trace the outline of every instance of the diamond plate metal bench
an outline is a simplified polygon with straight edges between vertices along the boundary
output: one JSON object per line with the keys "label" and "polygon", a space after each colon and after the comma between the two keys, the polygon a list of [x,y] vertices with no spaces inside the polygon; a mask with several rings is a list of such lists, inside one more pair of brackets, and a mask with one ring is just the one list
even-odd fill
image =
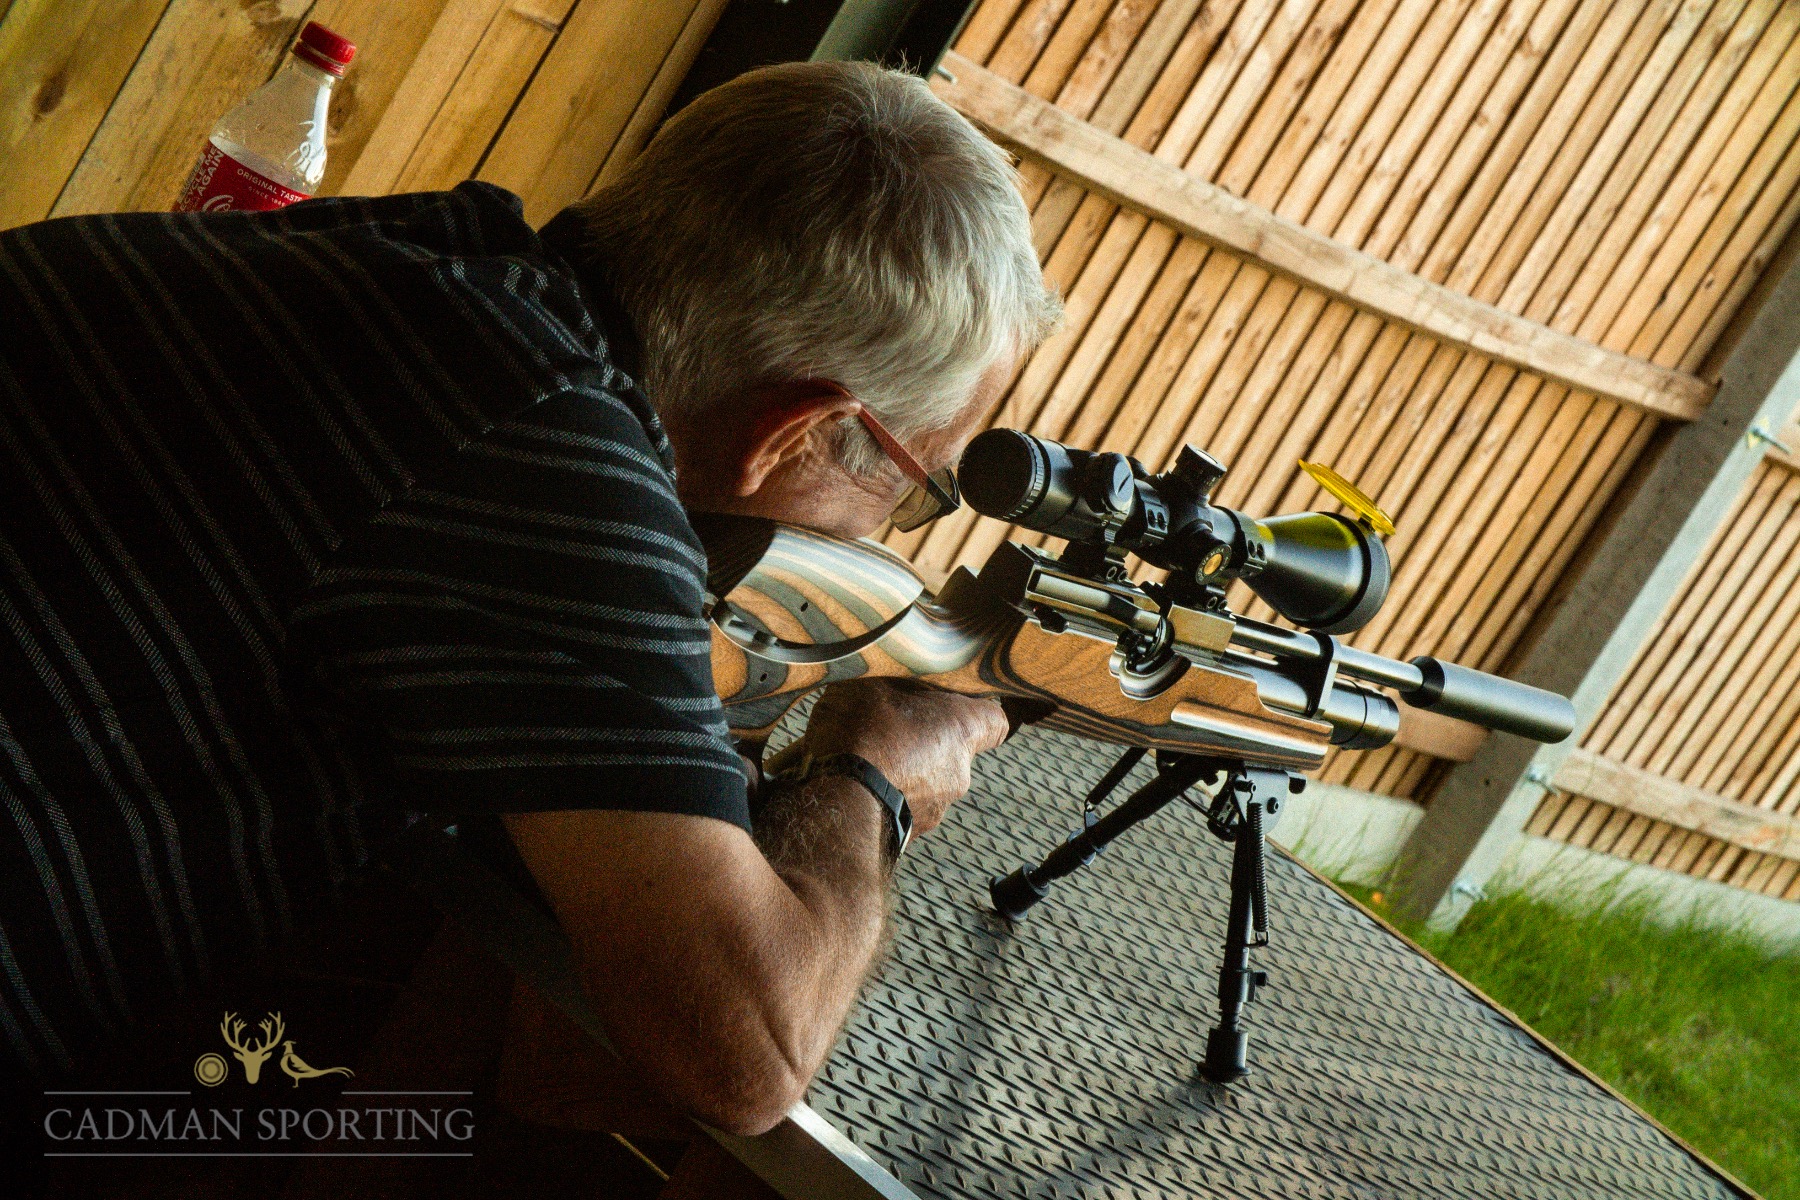
{"label": "diamond plate metal bench", "polygon": [[[1229,848],[1209,837],[1201,814],[1177,803],[1122,838],[1012,929],[987,910],[986,880],[1040,855],[1077,821],[1079,794],[1111,764],[1108,748],[1029,728],[977,764],[975,788],[937,832],[918,841],[899,873],[893,944],[808,1098],[775,1132],[754,1139],[709,1132],[789,1200],[1106,1197],[1555,1200],[1753,1196],[1285,854],[1269,856],[1271,945],[1254,956],[1273,978],[1247,1012],[1252,1075],[1225,1088],[1199,1081],[1194,1068],[1216,1014],[1216,967],[1228,894]],[[599,1037],[556,926],[435,831],[420,831],[401,865],[427,893],[489,948]]]}
{"label": "diamond plate metal bench", "polygon": [[987,878],[1038,856],[1078,822],[1079,795],[1113,760],[1108,748],[1030,729],[978,764],[975,789],[936,833],[920,840],[900,873],[893,946],[810,1096],[811,1106],[922,1197],[1154,1197],[1508,1198],[1733,1197],[1747,1194],[1290,858],[1272,853],[1269,870],[1271,946],[1255,955],[1273,979],[1246,1013],[1253,1075],[1224,1089],[1198,1080],[1194,1069],[1216,1015],[1215,974],[1228,894],[1230,848],[1208,837],[1201,815],[1178,803],[1130,832],[1010,930],[985,910]]}

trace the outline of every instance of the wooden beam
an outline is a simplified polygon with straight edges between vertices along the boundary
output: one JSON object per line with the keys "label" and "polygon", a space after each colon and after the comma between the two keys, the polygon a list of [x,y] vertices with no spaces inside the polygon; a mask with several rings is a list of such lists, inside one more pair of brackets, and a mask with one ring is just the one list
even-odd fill
{"label": "wooden beam", "polygon": [[1800,859],[1800,818],[1749,805],[1626,764],[1583,748],[1576,748],[1558,766],[1551,781],[1552,787],[1760,853]]}
{"label": "wooden beam", "polygon": [[1577,714],[1577,734],[1560,745],[1539,745],[1503,733],[1490,736],[1470,760],[1454,767],[1437,787],[1395,866],[1391,890],[1398,911],[1441,928],[1454,925],[1513,850],[1543,796],[1613,692],[1737,504],[1766,450],[1747,435],[1754,427],[1780,428],[1800,403],[1800,328],[1791,317],[1800,307],[1800,257],[1784,258],[1778,272],[1761,284],[1754,314],[1722,363],[1718,393],[1701,418],[1676,428],[1591,544],[1509,673],[1520,681],[1570,696]]}
{"label": "wooden beam", "polygon": [[1125,208],[1371,314],[1546,379],[1674,419],[1693,420],[1704,410],[1715,389],[1704,380],[1605,348],[1456,292],[1254,205],[1085,122],[952,52],[944,57],[933,89],[998,141]]}
{"label": "wooden beam", "polygon": [[1469,762],[1489,737],[1489,731],[1472,723],[1403,704],[1399,707],[1400,727],[1393,744],[1402,748],[1453,762]]}

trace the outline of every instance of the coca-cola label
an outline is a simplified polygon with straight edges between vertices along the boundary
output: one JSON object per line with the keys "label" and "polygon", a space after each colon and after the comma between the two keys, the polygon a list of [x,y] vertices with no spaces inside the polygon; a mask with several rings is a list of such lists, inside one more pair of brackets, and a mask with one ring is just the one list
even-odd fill
{"label": "coca-cola label", "polygon": [[307,194],[293,190],[251,169],[209,142],[172,211],[181,212],[265,211],[279,208],[309,198]]}

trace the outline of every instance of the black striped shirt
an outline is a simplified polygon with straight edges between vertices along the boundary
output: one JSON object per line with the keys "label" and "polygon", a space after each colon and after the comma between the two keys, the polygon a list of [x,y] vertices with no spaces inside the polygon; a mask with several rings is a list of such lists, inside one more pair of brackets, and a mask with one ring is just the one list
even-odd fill
{"label": "black striped shirt", "polygon": [[181,992],[235,952],[268,945],[337,888],[408,809],[478,813],[598,807],[697,813],[748,826],[744,784],[710,679],[702,551],[675,495],[669,444],[635,380],[631,333],[595,277],[576,267],[572,217],[533,232],[513,196],[485,184],[445,193],[311,202],[271,214],[81,216],[0,233],[0,851],[0,1041],[28,1068],[64,1067],[100,1035],[132,1024],[155,996]]}

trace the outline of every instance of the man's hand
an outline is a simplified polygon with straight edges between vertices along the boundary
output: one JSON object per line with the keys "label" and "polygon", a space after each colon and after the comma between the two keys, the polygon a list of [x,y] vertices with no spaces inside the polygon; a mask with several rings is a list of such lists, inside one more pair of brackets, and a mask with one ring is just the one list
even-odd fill
{"label": "man's hand", "polygon": [[913,817],[915,833],[925,833],[939,824],[949,804],[968,792],[973,756],[996,747],[1008,737],[1009,724],[998,701],[956,695],[909,680],[869,679],[835,684],[825,689],[816,703],[797,749],[817,757],[852,752],[869,761],[906,795]]}

